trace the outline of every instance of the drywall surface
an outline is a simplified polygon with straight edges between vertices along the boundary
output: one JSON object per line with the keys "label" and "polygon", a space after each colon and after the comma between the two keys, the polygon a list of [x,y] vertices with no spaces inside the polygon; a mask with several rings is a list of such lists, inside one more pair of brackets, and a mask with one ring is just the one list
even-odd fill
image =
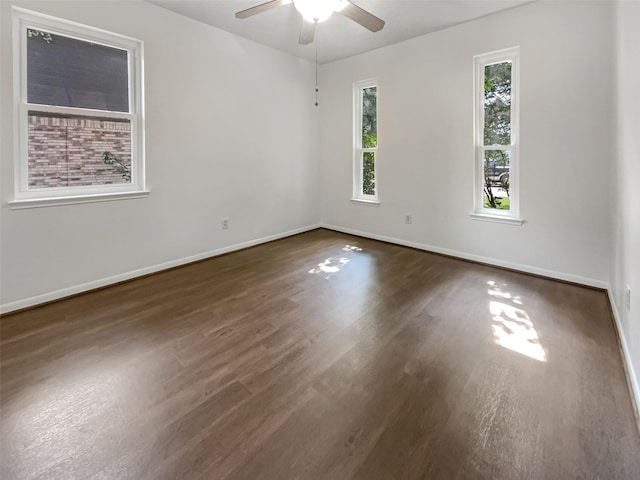
{"label": "drywall surface", "polygon": [[[1,160],[1,303],[5,310],[48,299],[53,292],[70,293],[85,286],[98,286],[103,279],[120,279],[129,272],[142,273],[188,259],[306,228],[319,221],[318,188],[317,110],[314,104],[314,69],[312,64],[141,1],[0,2],[0,6],[1,20],[0,82]],[[152,193],[146,198],[18,210],[11,210],[7,203],[13,199],[14,139],[11,21],[12,4],[17,6],[140,39],[144,42],[147,183]],[[231,228],[221,230],[221,218],[228,217]]]}
{"label": "drywall surface", "polygon": [[[640,407],[640,187],[640,93],[638,89],[640,80],[640,3],[624,1],[617,4],[617,58],[618,70],[617,96],[618,112],[616,125],[618,153],[617,173],[613,195],[615,204],[616,220],[614,231],[614,249],[611,287],[611,294],[614,311],[622,334],[622,340],[637,400]],[[630,305],[626,296],[626,286],[631,288]]]}
{"label": "drywall surface", "polygon": [[[615,84],[613,33],[614,6],[603,2],[535,2],[472,22],[323,66],[320,71],[321,121],[322,220],[324,224],[415,245],[600,286],[606,286],[609,276],[611,233],[611,208],[608,188],[614,157],[611,124],[614,110],[612,90]],[[526,224],[517,226],[474,220],[469,215],[473,207],[473,55],[520,45],[520,186],[521,215]],[[372,78],[378,80],[378,182],[380,205],[376,207],[351,203],[352,187],[352,82]],[[404,213],[413,214],[412,225],[404,224]]]}

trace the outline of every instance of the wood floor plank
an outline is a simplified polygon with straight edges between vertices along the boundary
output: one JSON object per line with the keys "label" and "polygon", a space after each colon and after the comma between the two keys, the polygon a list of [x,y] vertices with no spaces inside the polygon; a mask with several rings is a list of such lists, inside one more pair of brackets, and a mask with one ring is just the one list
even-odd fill
{"label": "wood floor plank", "polygon": [[375,480],[426,479],[640,479],[640,442],[605,292],[319,229],[0,318],[1,478],[22,480],[63,479]]}

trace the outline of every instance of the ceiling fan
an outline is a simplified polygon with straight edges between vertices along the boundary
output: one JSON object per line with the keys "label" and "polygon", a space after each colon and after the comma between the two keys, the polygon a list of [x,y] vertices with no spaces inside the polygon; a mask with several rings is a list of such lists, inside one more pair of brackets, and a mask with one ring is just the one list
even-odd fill
{"label": "ceiling fan", "polygon": [[352,3],[348,0],[272,0],[235,13],[236,18],[240,19],[244,19],[277,7],[293,3],[296,9],[302,14],[303,18],[299,39],[299,44],[305,45],[313,42],[317,23],[322,22],[330,17],[332,13],[336,12],[341,14],[352,20],[371,31],[376,32],[380,30],[384,27],[385,22],[371,13]]}

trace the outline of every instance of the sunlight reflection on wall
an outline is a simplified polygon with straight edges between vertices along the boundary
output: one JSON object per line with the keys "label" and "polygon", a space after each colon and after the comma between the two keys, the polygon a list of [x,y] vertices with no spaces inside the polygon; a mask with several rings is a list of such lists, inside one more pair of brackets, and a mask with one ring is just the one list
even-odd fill
{"label": "sunlight reflection on wall", "polygon": [[504,290],[505,285],[499,285],[492,281],[488,281],[488,294],[497,299],[489,301],[489,309],[494,322],[492,326],[496,344],[513,351],[539,361],[546,361],[546,353],[540,343],[539,337],[534,325],[523,306],[523,300],[518,296],[514,296]]}

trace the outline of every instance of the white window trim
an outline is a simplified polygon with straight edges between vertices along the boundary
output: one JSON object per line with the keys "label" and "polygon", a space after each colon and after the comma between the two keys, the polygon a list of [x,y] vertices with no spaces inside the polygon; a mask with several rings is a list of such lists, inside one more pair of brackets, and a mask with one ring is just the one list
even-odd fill
{"label": "white window trim", "polygon": [[[379,189],[378,170],[379,158],[378,149],[380,142],[379,134],[376,137],[377,141],[376,148],[362,148],[362,95],[365,88],[376,87],[376,110],[378,107],[380,90],[377,82],[374,78],[362,81],[354,82],[353,96],[354,106],[353,110],[354,114],[353,121],[353,149],[354,153],[353,162],[353,190],[352,203],[375,206],[379,205]],[[374,163],[375,195],[367,195],[362,192],[363,156],[364,152],[374,152]]]}
{"label": "white window trim", "polygon": [[[121,198],[136,198],[148,195],[145,182],[144,139],[143,65],[143,41],[13,6],[13,21],[14,115],[14,147],[14,199],[9,202],[10,208],[25,208],[109,200]],[[28,188],[28,110],[110,118],[122,118],[130,120],[131,130],[131,183],[114,185],[97,185],[72,187]],[[58,106],[35,105],[27,103],[27,37],[26,28],[42,30],[56,34],[126,50],[129,52],[129,112],[117,112]]]}
{"label": "white window trim", "polygon": [[[474,219],[517,225],[521,225],[525,222],[520,216],[519,147],[519,70],[520,48],[517,46],[480,55],[474,56],[474,153],[474,210],[470,215]],[[484,67],[489,65],[505,61],[512,61],[511,98],[511,144],[484,146]],[[510,210],[506,211],[484,207],[484,153],[488,150],[509,150],[510,156],[509,180],[510,184]]]}

